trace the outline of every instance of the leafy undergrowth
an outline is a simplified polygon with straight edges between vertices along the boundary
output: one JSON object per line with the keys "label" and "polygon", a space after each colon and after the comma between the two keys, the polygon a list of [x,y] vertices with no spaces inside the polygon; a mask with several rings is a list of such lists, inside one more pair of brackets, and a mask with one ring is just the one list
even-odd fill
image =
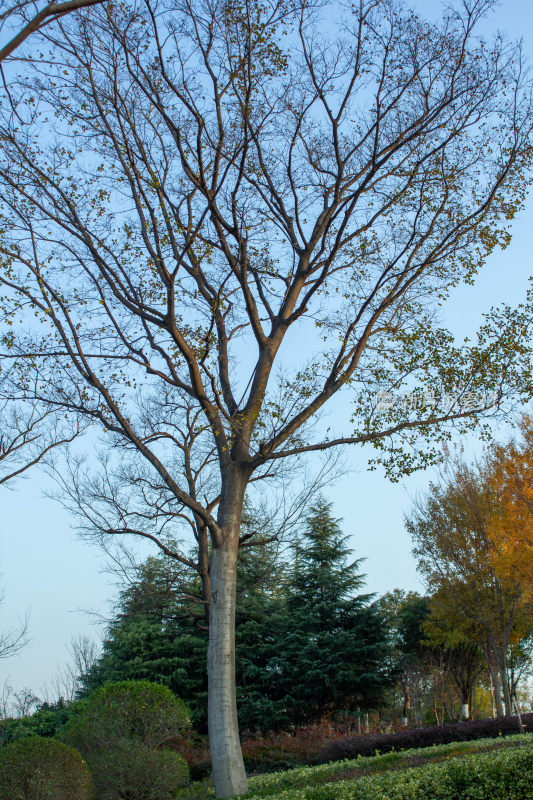
{"label": "leafy undergrowth", "polygon": [[[384,773],[364,776],[357,779],[343,780],[275,791],[276,800],[430,800],[515,800],[530,800],[533,796],[532,784],[533,774],[533,743],[523,745],[498,748],[496,752],[481,752],[451,757],[444,763],[427,763],[423,766],[405,768],[401,770],[388,770]],[[251,800],[273,796],[255,788],[246,796]]]}
{"label": "leafy undergrowth", "polygon": [[[278,797],[287,800],[388,800],[425,800],[429,797],[436,800],[441,797],[451,800],[467,800],[472,797],[478,800],[521,800],[533,798],[533,733],[505,738],[487,739],[470,742],[459,742],[353,759],[311,767],[302,767],[281,772],[250,777],[248,798]],[[481,780],[479,793],[468,794],[456,791],[449,794],[431,794],[426,785],[427,781],[452,780],[459,784],[464,765],[466,786],[472,780],[479,782],[485,773],[490,784],[485,794]],[[212,785],[206,780],[181,790],[177,795],[178,800],[206,800],[214,796]],[[528,778],[525,784],[528,793],[510,794],[507,786],[515,783],[520,788],[524,775]],[[496,786],[499,769],[503,783],[501,792]],[[403,794],[396,792],[395,786],[403,787]]]}

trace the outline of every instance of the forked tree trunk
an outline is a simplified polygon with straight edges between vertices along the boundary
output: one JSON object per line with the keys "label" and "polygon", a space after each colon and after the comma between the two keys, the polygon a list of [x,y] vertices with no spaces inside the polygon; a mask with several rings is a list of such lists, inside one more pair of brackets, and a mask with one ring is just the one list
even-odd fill
{"label": "forked tree trunk", "polygon": [[217,799],[243,794],[247,791],[247,780],[243,761],[238,728],[235,679],[235,629],[236,569],[241,510],[238,501],[227,517],[227,524],[223,527],[224,539],[219,547],[213,547],[210,575],[210,606],[208,662],[208,725],[210,752]]}

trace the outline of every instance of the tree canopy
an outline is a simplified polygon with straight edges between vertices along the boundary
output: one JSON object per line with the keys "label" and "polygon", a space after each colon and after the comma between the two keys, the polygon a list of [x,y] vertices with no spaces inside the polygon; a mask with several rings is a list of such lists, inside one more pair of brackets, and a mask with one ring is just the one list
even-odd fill
{"label": "tree canopy", "polygon": [[[234,625],[237,556],[245,495],[290,471],[301,456],[345,445],[375,444],[378,460],[394,478],[439,456],[439,440],[475,424],[480,414],[503,409],[510,395],[531,395],[530,307],[493,309],[474,340],[459,344],[439,324],[435,309],[461,281],[471,282],[489,254],[509,241],[509,225],[523,201],[530,174],[532,124],[530,86],[520,51],[499,36],[484,43],[477,31],[493,0],[468,0],[433,24],[391,0],[373,0],[335,9],[324,26],[325,8],[299,0],[139,3],[94,7],[89,14],[70,14],[33,35],[47,51],[45,63],[26,52],[25,73],[10,88],[0,113],[0,272],[5,319],[19,322],[2,332],[2,356],[16,368],[22,394],[97,425],[120,465],[132,459],[136,484],[165,496],[177,527],[192,532],[199,556],[191,559],[189,541],[172,555],[197,566],[204,577],[209,616],[209,726],[217,796],[231,796],[247,790],[238,735],[234,671]],[[334,397],[350,402],[350,411],[328,429],[319,416]],[[165,548],[165,540],[124,518],[106,532],[143,534]]]}
{"label": "tree canopy", "polygon": [[[500,682],[504,693],[506,713],[512,713],[507,660],[510,644],[516,644],[528,634],[531,611],[531,584],[533,573],[526,562],[523,568],[517,567],[527,543],[520,538],[520,529],[526,522],[518,513],[511,541],[500,537],[501,525],[512,526],[508,497],[508,484],[501,480],[507,473],[501,469],[506,462],[501,458],[506,449],[494,443],[476,465],[470,466],[461,461],[451,462],[440,483],[431,485],[425,496],[417,504],[405,523],[414,543],[420,569],[433,593],[440,615],[454,620],[471,641],[484,648],[488,659],[494,666],[494,678],[498,700]],[[517,564],[512,570],[513,561]]]}
{"label": "tree canopy", "polygon": [[[358,573],[360,561],[347,562],[351,552],[328,503],[321,501],[311,510],[300,544],[287,565],[270,546],[241,550],[237,573],[236,644],[237,695],[241,730],[268,732],[314,722],[330,711],[376,708],[394,678],[387,662],[388,646],[384,617],[360,590],[365,577]],[[192,618],[187,594],[183,591],[187,576],[180,575],[170,582],[168,566],[162,558],[146,560],[138,579],[121,592],[114,617],[107,630],[101,657],[82,679],[82,697],[105,683],[123,680],[148,680],[166,685],[189,704],[196,729],[203,733],[207,720],[207,688],[204,663],[207,650],[207,631]]]}

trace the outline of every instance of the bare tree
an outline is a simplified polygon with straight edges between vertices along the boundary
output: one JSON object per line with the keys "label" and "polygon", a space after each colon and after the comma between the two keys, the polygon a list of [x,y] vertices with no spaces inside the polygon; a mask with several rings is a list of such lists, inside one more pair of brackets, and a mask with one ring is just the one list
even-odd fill
{"label": "bare tree", "polygon": [[0,32],[4,31],[7,26],[12,27],[16,25],[19,29],[0,50],[0,63],[10,56],[31,36],[46,26],[77,10],[102,3],[105,0],[66,0],[62,2],[50,2],[44,5],[39,9],[35,0],[1,0],[0,5]]}
{"label": "bare tree", "polygon": [[[7,630],[0,632],[0,659],[9,657],[16,654],[27,643],[28,638],[29,615],[27,612],[24,618],[20,619],[19,624],[16,628]],[[4,599],[3,594],[0,598],[0,606]]]}
{"label": "bare tree", "polygon": [[39,409],[30,403],[23,406],[13,406],[8,400],[0,410],[0,485],[7,486],[12,485],[15,479],[41,462],[54,448],[69,444],[77,435],[61,429],[52,411]]}
{"label": "bare tree", "polygon": [[15,691],[6,679],[3,685],[0,700],[0,719],[5,719],[11,717],[19,718],[28,716],[37,709],[41,701],[28,687]]}
{"label": "bare tree", "polygon": [[[78,519],[78,529],[82,536],[97,544],[106,553],[111,571],[128,581],[139,579],[139,560],[125,539],[135,537],[153,543],[169,558],[186,568],[177,572],[187,576],[184,590],[192,604],[191,612],[201,627],[208,627],[209,613],[211,549],[208,530],[203,520],[183,503],[153,469],[136,457],[136,453],[117,438],[114,449],[101,449],[96,460],[68,453],[64,462],[53,464],[51,471],[60,491],[52,494]],[[315,496],[347,469],[335,453],[328,453],[313,470],[306,469],[306,463],[295,464],[289,473],[282,462],[271,465],[268,473],[263,472],[260,477],[269,481],[270,493],[254,492],[254,478],[249,483],[245,523],[241,530],[240,547],[253,547],[277,541],[281,547],[292,542],[301,530],[306,512]],[[181,476],[192,497],[200,498],[211,512],[216,509],[220,501],[215,448],[207,450],[195,443],[205,432],[189,405],[181,407],[182,415],[177,415],[175,405],[164,394],[144,409],[145,441],[172,438],[172,447],[166,454],[165,463],[174,476]],[[200,575],[199,594],[191,595],[190,570]]]}
{"label": "bare tree", "polygon": [[[73,423],[77,431],[68,430],[64,422],[59,420],[54,410],[32,402],[23,403],[17,400],[15,396],[17,390],[12,380],[0,373],[0,486],[7,488],[12,487],[15,481],[29,469],[39,464],[53,449],[70,443],[79,430],[77,423]],[[0,632],[0,659],[15,655],[28,641],[29,614],[27,612],[15,628]],[[5,597],[0,595],[0,605]]]}
{"label": "bare tree", "polygon": [[[148,0],[131,7],[99,7],[87,19],[68,17],[41,33],[55,50],[48,64],[28,64],[28,74],[15,85],[0,122],[1,243],[5,313],[36,321],[5,334],[3,355],[25,375],[38,374],[27,395],[100,425],[112,446],[125,449],[204,527],[212,550],[209,578],[209,735],[217,797],[241,794],[247,787],[238,734],[234,674],[235,571],[246,491],[266,492],[274,465],[343,446],[373,444],[389,476],[407,473],[438,457],[442,440],[475,425],[481,414],[501,412],[513,392],[530,394],[529,306],[492,311],[475,341],[459,345],[439,324],[437,308],[456,284],[472,280],[490,251],[509,242],[507,226],[523,201],[531,154],[531,92],[519,50],[500,39],[482,44],[476,29],[492,0],[468,0],[433,25],[389,0],[370,0],[335,9],[323,26],[322,10],[304,2],[179,2],[169,7]],[[173,466],[188,436],[183,396],[192,412],[196,464],[211,454],[216,490],[205,499]],[[176,404],[160,422],[157,436],[145,424],[144,407],[166,392]],[[329,423],[320,414],[328,406],[336,413]]]}
{"label": "bare tree", "polygon": [[96,642],[84,634],[72,636],[68,652],[71,660],[59,669],[50,683],[45,688],[43,692],[46,702],[71,701],[75,699],[82,679],[96,662],[99,655],[99,647]]}

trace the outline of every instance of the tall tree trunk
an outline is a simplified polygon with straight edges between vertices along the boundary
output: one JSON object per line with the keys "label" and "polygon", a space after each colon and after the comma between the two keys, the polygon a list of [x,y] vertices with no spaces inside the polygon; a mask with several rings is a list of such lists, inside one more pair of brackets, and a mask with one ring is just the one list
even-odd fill
{"label": "tall tree trunk", "polygon": [[472,692],[471,684],[468,684],[465,680],[461,687],[461,719],[469,719],[469,704]]}
{"label": "tall tree trunk", "polygon": [[498,665],[503,693],[503,697],[505,706],[505,715],[510,717],[513,713],[512,701],[507,670],[507,660],[505,651],[501,650],[498,653]]}
{"label": "tall tree trunk", "polygon": [[410,708],[411,702],[411,696],[409,686],[407,682],[404,682],[403,687],[403,701],[402,716],[401,725],[405,727],[408,725],[408,713]]}
{"label": "tall tree trunk", "polygon": [[213,547],[210,574],[209,643],[208,652],[208,727],[210,752],[217,799],[243,794],[247,791],[247,781],[239,736],[236,699],[235,672],[235,627],[236,569],[242,507],[242,496],[226,500],[222,499],[219,514],[223,536],[219,546]]}
{"label": "tall tree trunk", "polygon": [[468,680],[464,680],[461,684],[461,719],[468,719],[470,712],[470,699],[472,696],[472,685]]}
{"label": "tall tree trunk", "polygon": [[490,668],[496,709],[496,714],[498,718],[504,717],[504,713],[502,701],[502,693],[500,677],[496,664],[491,663]]}

